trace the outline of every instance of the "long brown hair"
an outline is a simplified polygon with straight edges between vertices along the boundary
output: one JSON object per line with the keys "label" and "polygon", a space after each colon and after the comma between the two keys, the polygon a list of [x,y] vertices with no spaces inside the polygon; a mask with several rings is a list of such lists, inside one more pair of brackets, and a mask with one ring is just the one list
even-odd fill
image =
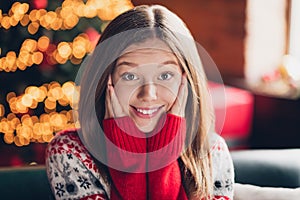
{"label": "long brown hair", "polygon": [[[179,162],[181,166],[183,178],[183,182],[187,193],[190,198],[208,198],[212,196],[211,160],[208,148],[208,135],[214,123],[214,118],[209,98],[206,82],[206,77],[198,53],[194,39],[186,26],[179,17],[164,7],[158,5],[148,6],[138,6],[116,17],[107,27],[101,36],[99,43],[88,61],[84,64],[86,67],[80,81],[81,91],[79,105],[79,117],[82,134],[82,139],[90,151],[95,147],[89,146],[91,142],[99,141],[99,135],[95,129],[100,128],[98,124],[104,120],[106,88],[108,77],[112,72],[114,68],[116,60],[126,48],[132,44],[142,42],[150,38],[156,38],[160,39],[166,43],[177,57],[187,77],[189,84],[188,101],[186,107],[187,137],[186,142],[187,148],[184,153],[180,156]],[[102,146],[93,151],[106,151],[102,144]],[[118,41],[114,41],[113,36],[121,35],[122,39],[119,37]],[[96,112],[96,117],[91,113]]]}

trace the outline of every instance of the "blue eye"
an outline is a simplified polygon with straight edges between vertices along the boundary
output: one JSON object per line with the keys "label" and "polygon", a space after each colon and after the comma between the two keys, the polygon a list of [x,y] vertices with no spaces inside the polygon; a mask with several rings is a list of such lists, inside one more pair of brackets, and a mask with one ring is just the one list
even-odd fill
{"label": "blue eye", "polygon": [[134,74],[126,72],[127,73],[125,73],[121,76],[123,80],[129,81],[136,80],[139,78]]}
{"label": "blue eye", "polygon": [[161,80],[168,80],[172,78],[173,77],[173,73],[169,72],[165,72],[167,73],[161,73],[163,74],[159,75],[158,79]]}

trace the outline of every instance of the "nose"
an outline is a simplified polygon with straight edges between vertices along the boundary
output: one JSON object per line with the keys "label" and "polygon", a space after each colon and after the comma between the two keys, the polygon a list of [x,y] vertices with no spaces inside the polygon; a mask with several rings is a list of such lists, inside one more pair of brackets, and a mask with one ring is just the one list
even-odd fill
{"label": "nose", "polygon": [[138,94],[138,98],[144,101],[152,101],[157,99],[157,88],[155,84],[153,83],[147,83],[140,87],[140,90]]}

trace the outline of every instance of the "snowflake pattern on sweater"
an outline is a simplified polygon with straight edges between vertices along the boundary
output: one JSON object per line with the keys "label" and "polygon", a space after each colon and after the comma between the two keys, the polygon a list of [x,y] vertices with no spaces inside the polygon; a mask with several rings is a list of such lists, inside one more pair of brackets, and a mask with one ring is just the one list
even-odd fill
{"label": "snowflake pattern on sweater", "polygon": [[[90,154],[82,143],[75,129],[59,132],[50,143],[46,151],[46,158],[47,174],[55,199],[89,199],[106,200],[110,199],[110,185],[106,183],[101,175],[95,162]],[[223,138],[216,134],[214,134],[211,141],[212,147],[211,147],[213,179],[214,181],[214,200],[228,200],[233,198],[233,187],[234,177],[233,164],[226,144]]]}

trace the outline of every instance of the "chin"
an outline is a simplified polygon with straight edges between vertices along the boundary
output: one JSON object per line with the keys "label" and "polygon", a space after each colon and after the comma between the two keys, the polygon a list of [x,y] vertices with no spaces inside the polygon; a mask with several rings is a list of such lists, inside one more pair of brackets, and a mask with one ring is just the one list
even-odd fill
{"label": "chin", "polygon": [[145,134],[150,133],[154,130],[154,128],[156,127],[138,127],[138,129],[144,133],[147,133]]}

